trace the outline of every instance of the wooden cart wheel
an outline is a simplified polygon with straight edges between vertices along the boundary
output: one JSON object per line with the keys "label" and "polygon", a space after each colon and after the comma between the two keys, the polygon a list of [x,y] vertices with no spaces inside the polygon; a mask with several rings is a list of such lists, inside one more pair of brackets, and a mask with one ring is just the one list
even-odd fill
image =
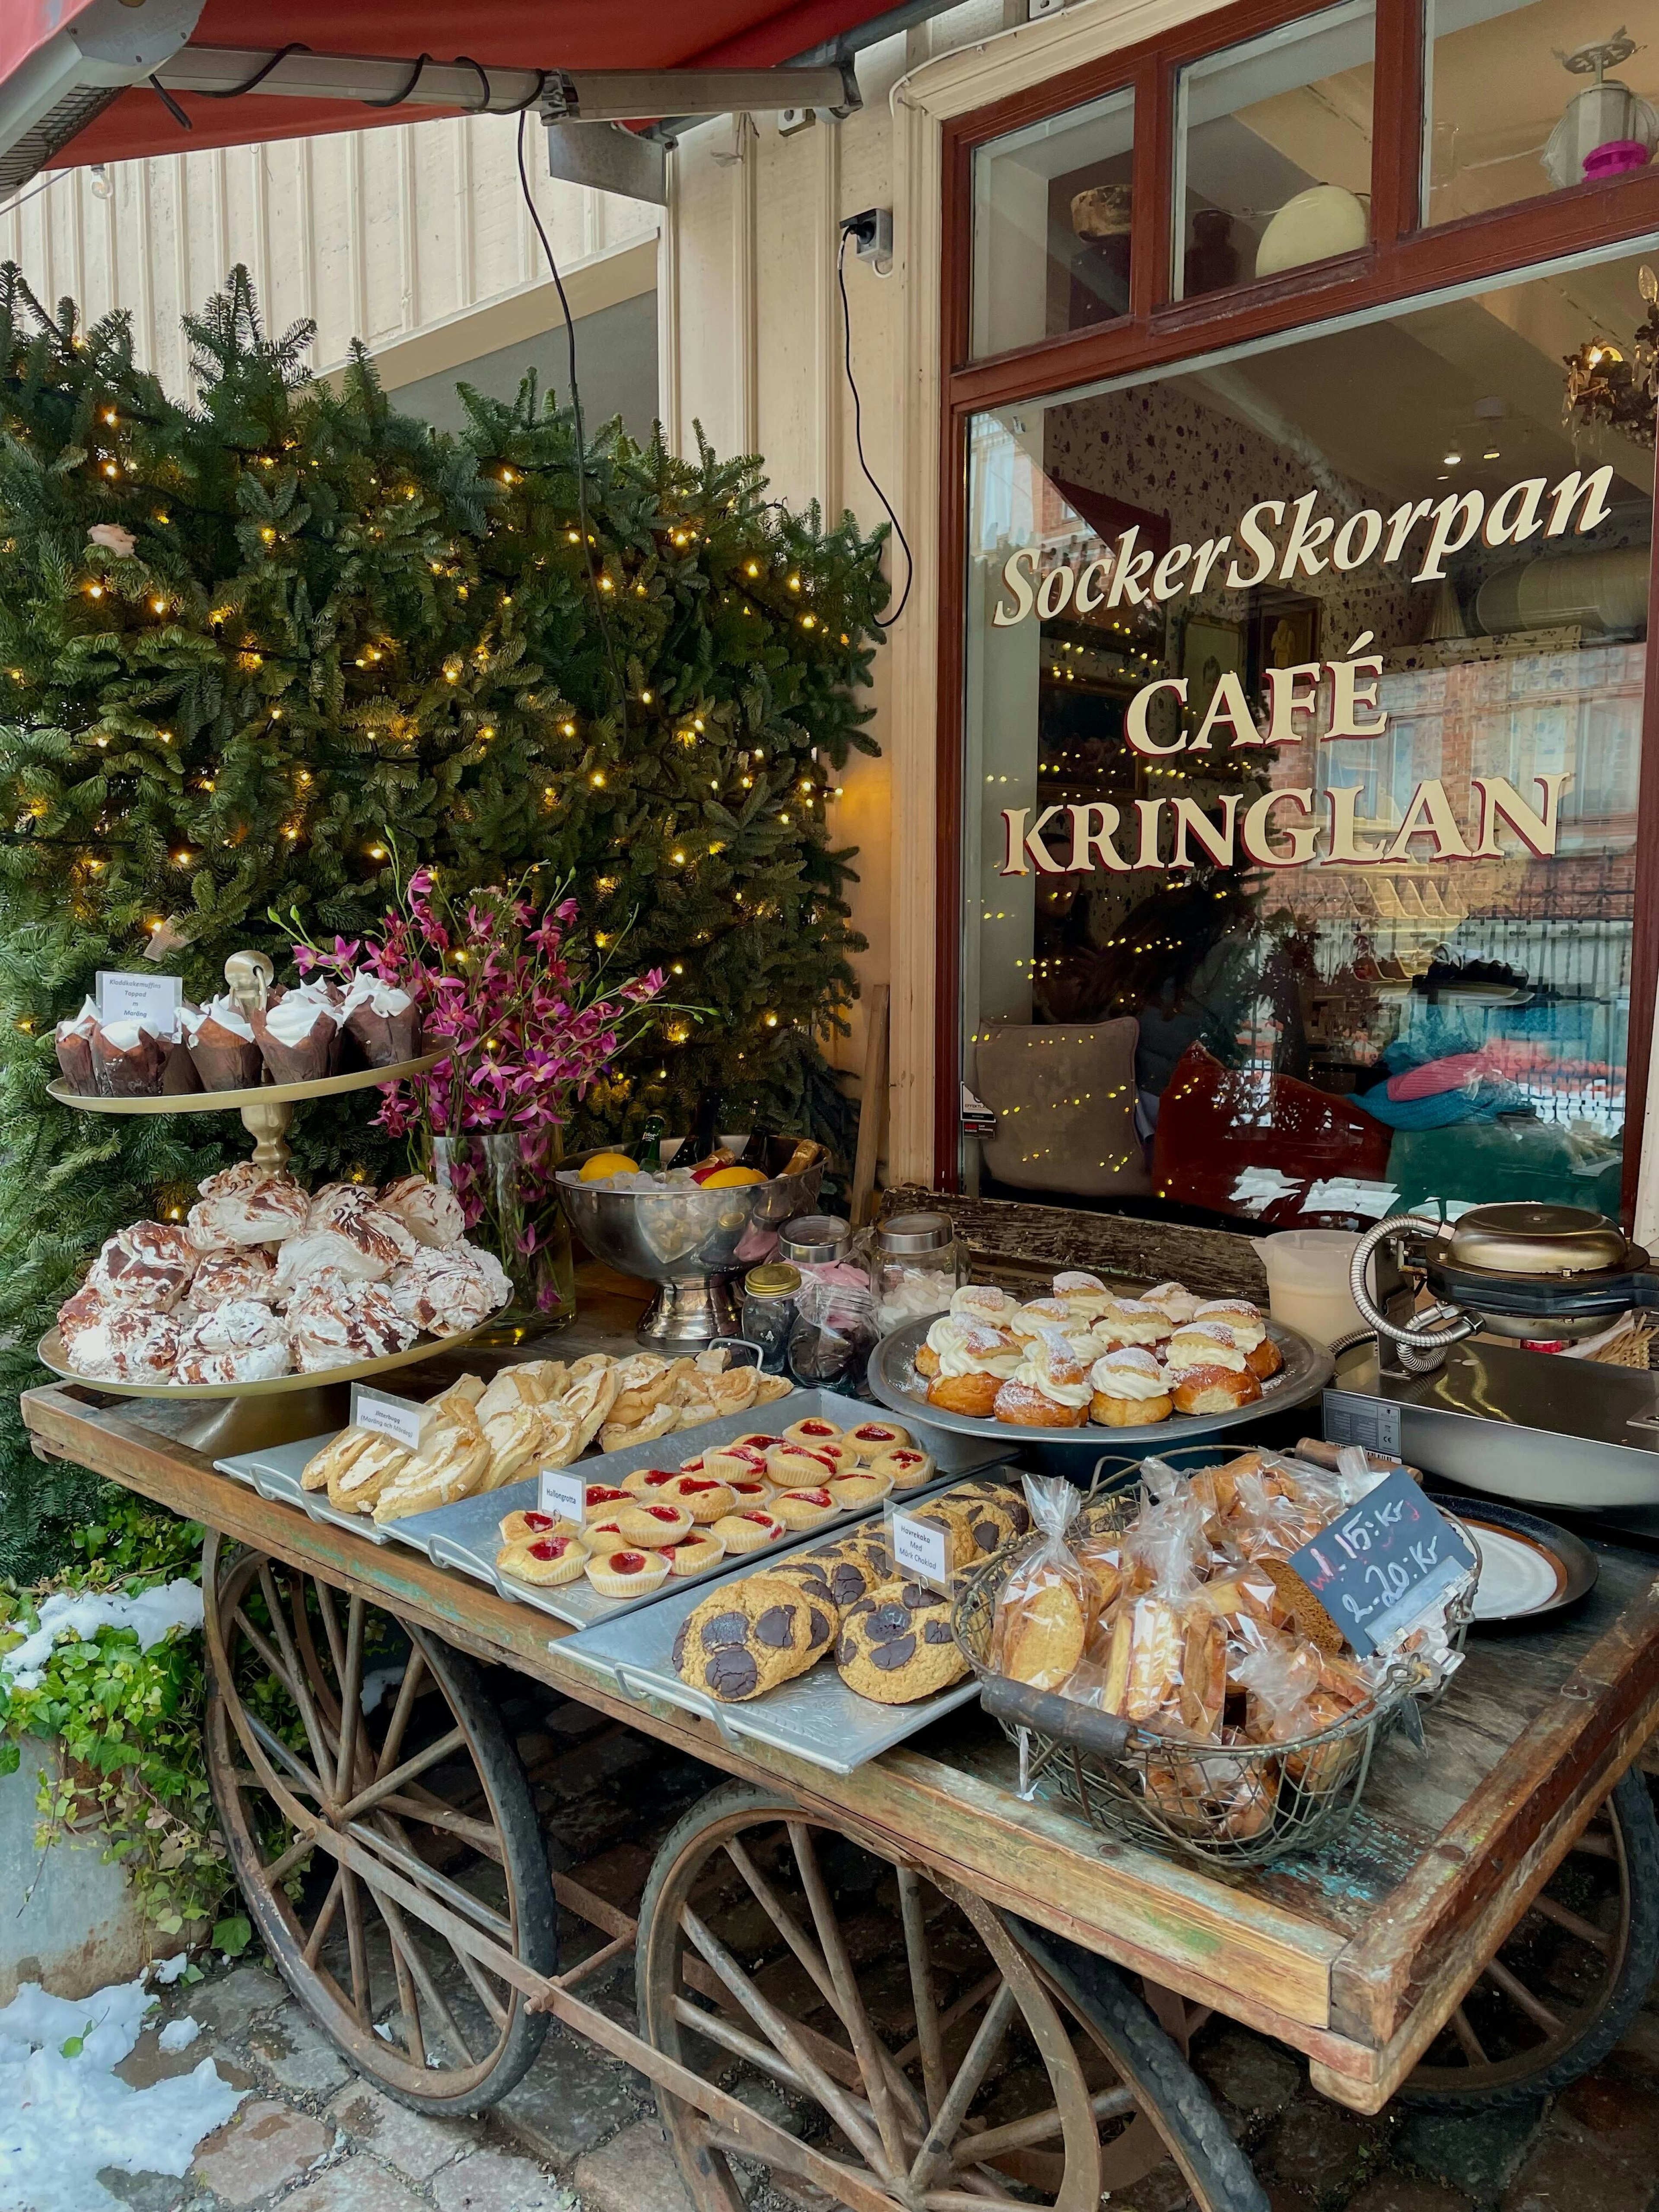
{"label": "wooden cart wheel", "polygon": [[1626,1773],[1529,1909],[1498,1948],[1399,2094],[1409,2100],[1454,2110],[1522,2102],[1563,2088],[1599,2063],[1616,2045],[1645,1999],[1659,1965],[1659,1829],[1644,1778],[1634,1768]]}
{"label": "wooden cart wheel", "polygon": [[[525,1996],[444,1931],[468,1923],[543,1975],[556,1966],[556,1907],[532,1801],[518,1755],[472,1662],[429,1632],[259,1553],[236,1551],[209,1535],[204,1571],[209,1679],[204,1735],[210,1784],[238,1881],[255,1923],[289,1988],[359,2071],[415,2109],[439,2115],[479,2112],[508,2093],[531,2065],[546,2033],[547,2015],[530,2013]],[[317,1826],[354,1840],[403,1886],[396,1897],[368,1871],[349,1869],[313,1838]]]}
{"label": "wooden cart wheel", "polygon": [[[973,1893],[856,1842],[781,1793],[737,1782],[715,1790],[682,1820],[660,1847],[641,1903],[636,1943],[640,2033],[654,2048],[776,2118],[800,2148],[773,2161],[780,2181],[812,2203],[847,2205],[855,2212],[982,2212],[1000,2205],[1095,2212],[1106,2184],[1103,2149],[1138,2124],[1152,2076],[1138,2087],[1116,2067],[1113,2042],[1045,1962],[1035,1962],[1008,1920]],[[736,2140],[687,2100],[658,2091],[661,2117],[696,2212],[743,2212],[744,2193],[728,2160],[746,2156]],[[1266,2212],[1266,2202],[1211,2106],[1210,2118],[1234,2165],[1219,2174],[1188,2131],[1163,2130],[1158,2157],[1175,2154],[1203,2212]],[[1205,2093],[1143,2007],[1144,2028],[1201,2099]]]}

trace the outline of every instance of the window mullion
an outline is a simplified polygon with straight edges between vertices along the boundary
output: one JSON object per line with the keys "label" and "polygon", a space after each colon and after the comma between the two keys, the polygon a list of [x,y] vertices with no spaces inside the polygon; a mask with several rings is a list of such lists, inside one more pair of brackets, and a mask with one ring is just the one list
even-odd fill
{"label": "window mullion", "polygon": [[1376,52],[1372,184],[1372,238],[1380,252],[1386,255],[1395,242],[1419,226],[1423,137],[1424,40],[1423,0],[1377,0]]}

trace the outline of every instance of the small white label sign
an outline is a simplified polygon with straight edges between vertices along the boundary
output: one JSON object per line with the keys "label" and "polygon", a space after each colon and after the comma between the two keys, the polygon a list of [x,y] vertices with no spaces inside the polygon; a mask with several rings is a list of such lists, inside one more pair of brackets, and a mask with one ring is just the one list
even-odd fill
{"label": "small white label sign", "polygon": [[435,1416],[428,1406],[354,1386],[351,1416],[353,1425],[386,1436],[412,1451],[420,1450],[435,1421]]}
{"label": "small white label sign", "polygon": [[182,987],[179,976],[120,971],[97,971],[94,992],[100,1021],[106,1024],[129,1019],[137,1020],[155,1034],[170,1036],[175,1026],[181,1002]]}
{"label": "small white label sign", "polygon": [[543,1468],[539,1479],[539,1508],[543,1511],[572,1522],[580,1527],[586,1521],[586,1482],[584,1475],[578,1470]]}
{"label": "small white label sign", "polygon": [[889,1518],[890,1545],[896,1567],[902,1572],[941,1590],[949,1586],[948,1531],[943,1525],[929,1525],[906,1512],[893,1510]]}

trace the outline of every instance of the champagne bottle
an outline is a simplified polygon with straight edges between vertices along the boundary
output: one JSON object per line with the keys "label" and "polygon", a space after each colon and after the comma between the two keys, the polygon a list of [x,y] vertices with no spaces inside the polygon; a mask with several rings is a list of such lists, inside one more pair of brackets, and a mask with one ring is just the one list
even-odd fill
{"label": "champagne bottle", "polygon": [[708,1159],[715,1151],[718,1143],[720,1095],[718,1090],[708,1086],[700,1094],[687,1148],[686,1158],[689,1164],[700,1164]]}
{"label": "champagne bottle", "polygon": [[775,1133],[757,1127],[751,1134],[738,1161],[738,1165],[766,1171],[769,1144]]}
{"label": "champagne bottle", "polygon": [[661,1139],[665,1125],[664,1117],[654,1115],[647,1119],[642,1128],[638,1151],[638,1164],[641,1171],[660,1172],[662,1169]]}

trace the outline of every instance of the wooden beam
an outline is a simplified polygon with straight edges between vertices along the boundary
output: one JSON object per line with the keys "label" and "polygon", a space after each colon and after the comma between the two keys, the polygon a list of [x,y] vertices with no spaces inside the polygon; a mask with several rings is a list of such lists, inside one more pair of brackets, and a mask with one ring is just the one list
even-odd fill
{"label": "wooden beam", "polygon": [[873,984],[869,994],[866,1045],[860,1096],[859,1128],[848,1216],[854,1227],[862,1226],[869,1218],[886,1117],[890,994],[889,983]]}

